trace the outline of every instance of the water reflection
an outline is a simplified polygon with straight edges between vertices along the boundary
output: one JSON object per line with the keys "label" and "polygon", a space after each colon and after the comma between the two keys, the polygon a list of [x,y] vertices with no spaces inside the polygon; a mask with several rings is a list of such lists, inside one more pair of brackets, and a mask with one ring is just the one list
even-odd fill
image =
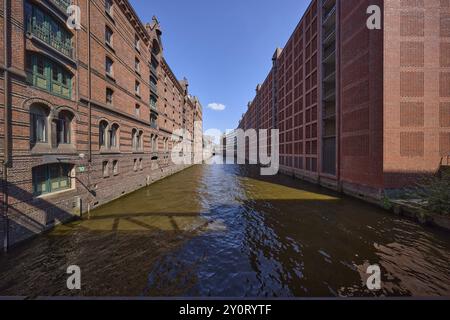
{"label": "water reflection", "polygon": [[[256,168],[241,166],[196,166],[92,212],[90,219],[63,226],[20,247],[7,256],[0,257],[0,295],[67,295],[80,294],[86,296],[164,296],[269,297],[407,295],[421,296],[450,295],[450,236],[389,215],[376,207],[285,177],[259,177]],[[375,293],[365,289],[366,269],[371,264],[379,264],[383,272],[383,290]],[[65,290],[67,266],[73,264],[81,266],[83,291],[75,293]]]}

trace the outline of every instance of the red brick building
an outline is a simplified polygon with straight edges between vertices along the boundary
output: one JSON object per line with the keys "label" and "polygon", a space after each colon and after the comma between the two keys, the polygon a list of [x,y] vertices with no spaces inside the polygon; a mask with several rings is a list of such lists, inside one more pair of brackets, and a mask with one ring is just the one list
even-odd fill
{"label": "red brick building", "polygon": [[[450,0],[314,0],[310,5],[284,48],[276,50],[271,71],[262,85],[258,87],[256,96],[240,123],[239,128],[276,128],[280,130],[280,155],[281,171],[359,196],[382,197],[384,192],[407,186],[418,175],[437,172],[442,158],[450,154]],[[371,30],[367,27],[368,9],[373,4],[381,9],[382,29]]]}
{"label": "red brick building", "polygon": [[[193,144],[194,122],[203,120],[199,100],[189,95],[187,79],[179,82],[164,59],[162,33],[156,17],[150,24],[144,26],[127,0],[0,0],[0,125],[0,153],[2,180],[2,220],[10,222],[8,228],[0,228],[0,234],[8,230],[10,245],[144,186],[184,168],[173,164],[169,156],[174,144],[182,138],[179,130],[189,130]],[[70,29],[66,23],[68,19],[67,8],[70,4],[80,7],[81,29]]]}

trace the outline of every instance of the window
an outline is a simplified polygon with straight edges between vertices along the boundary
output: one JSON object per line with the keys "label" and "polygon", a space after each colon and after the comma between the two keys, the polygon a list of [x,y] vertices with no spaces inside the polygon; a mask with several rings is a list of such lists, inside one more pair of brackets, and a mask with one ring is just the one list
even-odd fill
{"label": "window", "polygon": [[109,88],[107,88],[106,91],[106,102],[108,105],[112,105],[113,103],[113,90]]}
{"label": "window", "polygon": [[103,177],[109,177],[109,163],[108,161],[105,161],[102,163],[102,167]]}
{"label": "window", "polygon": [[134,159],[134,163],[133,170],[136,171],[137,171],[138,165],[138,159]]}
{"label": "window", "polygon": [[141,170],[142,172],[143,168],[143,159],[141,159],[143,158],[139,159],[139,170]]}
{"label": "window", "polygon": [[137,150],[138,142],[138,133],[136,129],[133,129],[132,132],[132,147],[133,151],[136,151]]}
{"label": "window", "polygon": [[113,124],[110,131],[110,144],[112,148],[118,148],[119,145],[118,140],[118,133],[119,127],[117,124]]}
{"label": "window", "polygon": [[138,148],[141,152],[143,149],[143,131],[140,131],[138,134]]}
{"label": "window", "polygon": [[158,140],[157,142],[158,137],[156,135],[152,135],[151,140],[151,145],[152,153],[156,153],[158,150],[158,145],[157,147]]}
{"label": "window", "polygon": [[152,128],[156,129],[157,127],[157,118],[155,114],[151,114],[150,119],[150,124]]}
{"label": "window", "polygon": [[32,106],[30,109],[30,140],[32,144],[41,143],[47,143],[47,121],[49,113],[47,109],[41,106]]}
{"label": "window", "polygon": [[71,123],[72,125],[73,116],[71,113],[66,111],[62,111],[58,116],[58,119],[54,120],[56,121],[57,141],[58,144],[70,144],[71,142]]}
{"label": "window", "polygon": [[108,57],[106,57],[105,62],[105,70],[107,75],[112,77],[113,75],[113,61]]}
{"label": "window", "polygon": [[119,164],[118,160],[114,160],[113,163],[113,173],[114,175],[118,175],[119,173]]}
{"label": "window", "polygon": [[152,94],[150,97],[150,106],[153,110],[157,110],[157,100]]}
{"label": "window", "polygon": [[135,71],[138,73],[140,73],[140,62],[138,58],[136,58],[135,61]]}
{"label": "window", "polygon": [[64,55],[73,58],[72,34],[65,29],[65,24],[59,23],[49,15],[46,14],[37,7],[28,3],[26,5],[26,24],[27,32],[45,43]]}
{"label": "window", "polygon": [[112,40],[113,42],[113,32],[107,25],[105,28],[105,40],[106,44],[107,44],[112,47],[113,43]]}
{"label": "window", "polygon": [[27,56],[27,78],[29,83],[34,86],[45,90],[53,94],[66,98],[71,98],[72,88],[72,75],[63,67],[57,63],[40,55],[28,53]]}
{"label": "window", "polygon": [[107,135],[106,135],[108,124],[106,121],[101,121],[99,125],[99,143],[100,147],[107,147]]}
{"label": "window", "polygon": [[140,84],[137,80],[135,83],[135,91],[136,95],[140,95]]}
{"label": "window", "polygon": [[74,165],[58,163],[56,164],[52,164],[36,167],[32,169],[33,191],[34,195],[38,196],[55,192],[71,189],[72,185],[71,173]]}
{"label": "window", "polygon": [[140,48],[140,41],[138,36],[136,34],[135,38],[135,42],[134,45],[135,43],[135,47],[139,52]]}
{"label": "window", "polygon": [[105,0],[105,10],[108,14],[112,16],[113,14],[113,0]]}
{"label": "window", "polygon": [[136,117],[140,117],[140,106],[141,105],[137,104],[135,106],[135,115]]}

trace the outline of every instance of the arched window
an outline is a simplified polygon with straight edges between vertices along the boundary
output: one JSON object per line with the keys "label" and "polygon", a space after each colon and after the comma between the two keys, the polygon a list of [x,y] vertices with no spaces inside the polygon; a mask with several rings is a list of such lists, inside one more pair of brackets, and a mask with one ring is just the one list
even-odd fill
{"label": "arched window", "polygon": [[118,148],[119,146],[119,125],[115,123],[115,124],[112,125],[111,130],[109,130],[109,141],[112,149],[113,148]]}
{"label": "arched window", "polygon": [[142,151],[143,149],[143,133],[144,135],[143,131],[139,131],[138,136],[138,150]]}
{"label": "arched window", "polygon": [[100,147],[107,147],[107,131],[108,123],[105,121],[101,121],[99,125],[99,143]]}
{"label": "arched window", "polygon": [[30,109],[30,140],[32,144],[41,143],[48,143],[48,123],[49,109],[42,105],[33,105]]}
{"label": "arched window", "polygon": [[56,129],[57,143],[60,144],[71,144],[71,140],[72,124],[74,116],[71,112],[67,111],[64,110],[59,113],[58,118],[57,120],[56,118]]}
{"label": "arched window", "polygon": [[138,133],[136,129],[133,129],[132,132],[132,147],[133,151],[136,151],[138,146]]}
{"label": "arched window", "polygon": [[112,148],[117,148],[119,147],[119,143],[118,138],[119,127],[117,124],[113,124],[110,131],[110,144]]}

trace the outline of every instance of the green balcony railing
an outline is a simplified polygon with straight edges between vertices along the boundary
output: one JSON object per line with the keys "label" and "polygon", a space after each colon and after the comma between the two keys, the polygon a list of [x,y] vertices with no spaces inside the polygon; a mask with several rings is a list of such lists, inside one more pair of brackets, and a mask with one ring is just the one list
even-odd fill
{"label": "green balcony railing", "polygon": [[71,0],[50,0],[51,4],[52,3],[62,11],[65,13],[67,13],[67,9],[71,4]]}
{"label": "green balcony railing", "polygon": [[61,36],[61,32],[54,33],[48,24],[37,23],[33,17],[30,17],[27,22],[27,32],[31,34],[37,38],[41,40],[50,46],[63,54],[68,57],[73,58],[73,54],[74,52],[71,39],[65,39]]}

